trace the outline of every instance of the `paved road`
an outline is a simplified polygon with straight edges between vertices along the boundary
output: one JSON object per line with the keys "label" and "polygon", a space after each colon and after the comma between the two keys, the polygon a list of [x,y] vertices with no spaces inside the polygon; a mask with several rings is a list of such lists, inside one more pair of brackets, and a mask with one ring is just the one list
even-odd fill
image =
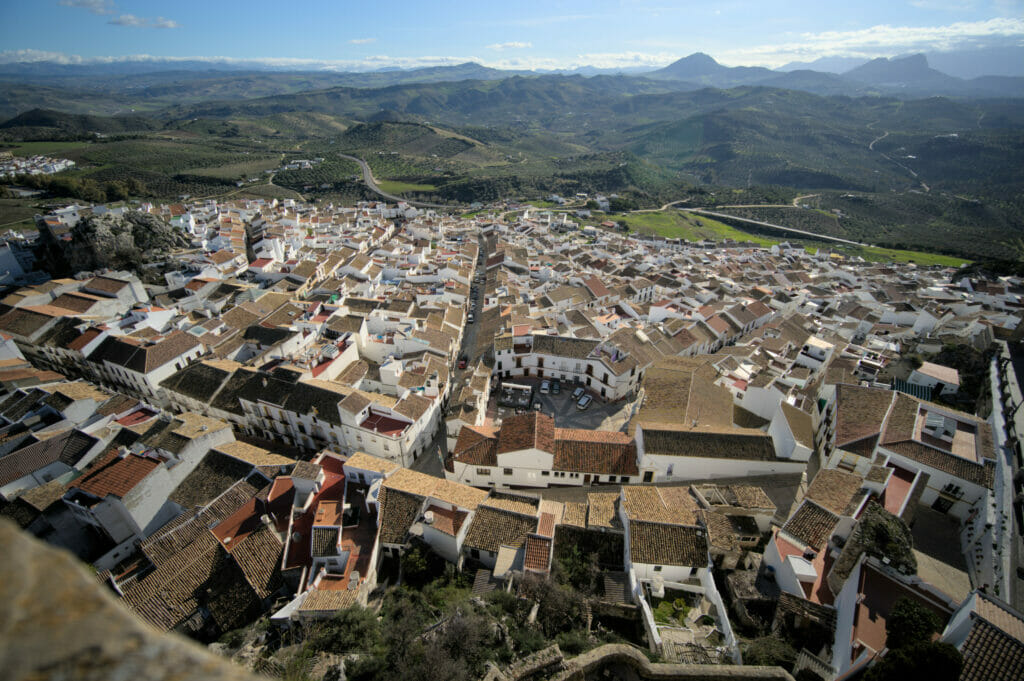
{"label": "paved road", "polygon": [[404,202],[411,205],[422,207],[448,209],[454,210],[458,208],[457,206],[444,205],[418,201],[407,199],[384,191],[378,186],[370,168],[366,161],[357,157],[344,154],[339,154],[340,157],[356,162],[361,166],[364,181],[369,189],[385,198],[395,202]]}
{"label": "paved road", "polygon": [[869,244],[854,241],[820,234],[798,229],[731,215],[702,209],[692,208],[684,208],[683,211],[719,218],[727,218],[750,224],[774,229],[804,237],[856,246],[869,246]]}

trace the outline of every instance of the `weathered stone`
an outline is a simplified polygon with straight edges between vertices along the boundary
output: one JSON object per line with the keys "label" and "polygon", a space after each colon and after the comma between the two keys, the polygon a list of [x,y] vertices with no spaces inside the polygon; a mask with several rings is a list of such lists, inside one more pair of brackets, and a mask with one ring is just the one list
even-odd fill
{"label": "weathered stone", "polygon": [[11,681],[48,679],[86,681],[113,681],[141,679],[160,681],[203,679],[230,681],[253,681],[259,678],[180,637],[155,631],[133,616],[68,553],[52,548],[25,534],[9,521],[0,519],[0,604],[0,665],[4,679]]}
{"label": "weathered stone", "polygon": [[107,269],[126,269],[138,271],[141,264],[167,258],[171,249],[188,247],[189,241],[185,234],[153,215],[132,210],[121,216],[107,214],[83,217],[70,231],[71,240],[47,244],[42,253],[43,263],[52,274],[72,274],[77,272]]}

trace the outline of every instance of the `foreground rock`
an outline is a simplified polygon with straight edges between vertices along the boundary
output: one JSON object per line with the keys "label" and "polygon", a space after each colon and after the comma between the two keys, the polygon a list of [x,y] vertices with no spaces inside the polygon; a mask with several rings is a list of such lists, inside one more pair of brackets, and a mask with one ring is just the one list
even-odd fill
{"label": "foreground rock", "polygon": [[0,523],[0,544],[6,548],[0,556],[0,631],[0,667],[6,680],[39,679],[76,679],[82,681],[117,679],[146,679],[152,681],[169,681],[173,679],[205,679],[229,681],[255,680],[259,678],[182,638],[159,633],[147,627],[129,613],[69,554],[54,549],[20,532],[13,523],[2,519]]}

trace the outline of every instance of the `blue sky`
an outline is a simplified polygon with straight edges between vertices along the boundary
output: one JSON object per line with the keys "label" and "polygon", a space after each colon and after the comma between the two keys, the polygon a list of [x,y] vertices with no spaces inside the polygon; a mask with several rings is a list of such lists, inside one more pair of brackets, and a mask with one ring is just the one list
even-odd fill
{"label": "blue sky", "polygon": [[580,65],[615,66],[661,65],[700,50],[729,65],[760,65],[774,67],[795,60],[809,61],[822,56],[885,57],[912,52],[1024,44],[1024,0],[823,0],[690,2],[665,0],[520,0],[512,2],[433,0],[398,1],[254,0],[177,0],[169,3],[138,0],[2,0],[0,7],[0,61],[52,58],[69,61],[136,56],[260,60],[358,70],[388,66],[411,67],[471,60],[505,68],[569,68]]}

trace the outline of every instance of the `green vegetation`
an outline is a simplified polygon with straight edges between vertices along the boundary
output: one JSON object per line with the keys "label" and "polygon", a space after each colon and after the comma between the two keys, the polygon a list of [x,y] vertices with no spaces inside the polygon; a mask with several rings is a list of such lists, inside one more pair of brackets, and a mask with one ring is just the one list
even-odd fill
{"label": "green vegetation", "polygon": [[774,636],[763,636],[747,642],[742,649],[743,662],[747,665],[770,666],[779,666],[790,671],[796,660],[797,652],[788,642]]}
{"label": "green vegetation", "polygon": [[[101,183],[126,180],[124,175],[93,176],[104,171],[132,174],[145,184],[150,197],[219,196],[235,190],[226,183],[260,174],[284,155],[328,158],[319,168],[275,177],[276,184],[322,196],[359,196],[351,182],[356,170],[338,162],[337,152],[363,157],[387,189],[443,203],[539,200],[552,193],[616,194],[610,209],[615,213],[685,200],[693,207],[758,205],[728,209],[732,213],[873,245],[857,254],[872,260],[911,260],[924,264],[960,265],[960,258],[1024,257],[1024,199],[1019,189],[1024,179],[1024,109],[1018,100],[899,100],[883,97],[824,97],[806,92],[756,87],[692,90],[675,81],[625,77],[542,76],[516,79],[472,64],[446,71],[400,74],[204,74],[156,76],[141,89],[139,77],[51,79],[47,87],[11,84],[6,103],[26,113],[0,125],[0,140],[19,145],[36,140],[54,147],[19,147],[18,153],[59,150],[83,167],[71,172]],[[750,240],[746,233],[711,224],[649,223],[631,216],[634,231],[681,237]],[[160,111],[150,115],[100,116],[111,111]],[[456,72],[481,75],[484,79],[454,80]],[[772,243],[783,237],[768,233],[758,243]],[[807,209],[789,207],[798,193]],[[30,108],[49,104],[68,113]],[[957,259],[921,256],[922,250]]]}
{"label": "green vegetation", "polygon": [[857,255],[869,261],[878,262],[896,262],[913,263],[924,266],[959,267],[972,261],[953,256],[917,251],[882,248],[873,246],[865,247],[848,247],[842,246],[838,249],[853,255]]}
{"label": "green vegetation", "polygon": [[387,193],[398,194],[417,192],[432,192],[436,190],[435,185],[427,184],[418,184],[389,180],[381,180],[378,184],[379,188]]}
{"label": "green vegetation", "polygon": [[932,635],[940,631],[943,623],[937,615],[915,601],[907,598],[900,598],[894,605],[886,621],[887,651],[884,657],[867,671],[865,681],[954,681],[959,678],[963,663],[962,657],[958,650],[950,644],[930,640]]}
{"label": "green vegetation", "polygon": [[43,141],[41,142],[23,142],[11,145],[5,149],[9,151],[16,156],[28,156],[41,155],[61,158],[63,153],[89,146],[90,142],[80,141]]}
{"label": "green vegetation", "polygon": [[669,238],[679,238],[695,241],[706,239],[719,240],[730,239],[743,242],[751,242],[766,246],[779,243],[781,239],[772,239],[747,233],[710,218],[690,213],[670,209],[663,211],[626,214],[614,217],[615,221],[625,222],[631,231],[643,234],[653,234]]}

